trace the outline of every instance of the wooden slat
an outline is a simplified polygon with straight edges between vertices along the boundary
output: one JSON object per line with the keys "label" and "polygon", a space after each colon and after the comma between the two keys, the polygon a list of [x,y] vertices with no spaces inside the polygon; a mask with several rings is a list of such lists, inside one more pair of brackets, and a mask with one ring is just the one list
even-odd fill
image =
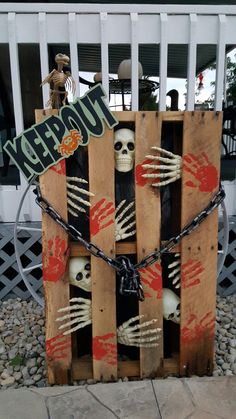
{"label": "wooden slat", "polygon": [[119,122],[134,122],[135,120],[135,118],[136,112],[132,111],[127,112],[119,111],[114,111],[113,114]]}
{"label": "wooden slat", "polygon": [[[92,289],[92,308],[93,354],[93,369],[94,379],[104,381],[108,381],[117,378],[117,358],[116,313],[116,280],[115,271],[106,263],[102,260],[92,256],[91,261]],[[90,190],[94,191],[95,195],[91,200],[90,221],[90,230],[92,242],[101,247],[107,256],[115,257],[115,237],[114,210],[115,202],[114,181],[114,162],[113,131],[105,127],[104,137],[98,138],[92,138],[89,145],[89,174]],[[93,220],[97,215],[104,218],[100,220],[102,226],[113,222],[96,233],[96,226]],[[97,205],[97,209],[94,214],[95,205]],[[112,207],[106,209],[107,205]]]}
{"label": "wooden slat", "polygon": [[[218,213],[216,209],[192,234],[183,239],[181,246],[181,335],[180,362],[180,371],[181,375],[192,374],[202,375],[212,372],[213,364],[214,331],[216,282],[217,272],[217,239]],[[213,112],[185,112],[184,117],[183,151],[184,161],[184,166],[182,180],[182,207],[181,224],[182,228],[208,204],[218,188],[220,161],[220,143],[222,127],[222,114]],[[192,277],[185,273],[189,270]]]}
{"label": "wooden slat", "polygon": [[[119,255],[136,254],[137,250],[136,242],[117,242],[116,245],[116,252],[115,250],[116,255]],[[70,245],[70,255],[71,257],[82,256],[90,256],[89,252],[85,247],[81,245],[76,242],[71,242]],[[180,251],[180,245],[176,245],[171,251],[171,252],[175,253]],[[162,241],[162,245],[163,245],[167,242]]]}
{"label": "wooden slat", "polygon": [[162,117],[162,121],[167,122],[176,122],[183,121],[184,117],[184,112],[178,111],[166,111],[161,113]]}
{"label": "wooden slat", "polygon": [[[82,358],[73,360],[72,365],[72,380],[78,380],[89,379],[93,378],[92,362],[92,358]],[[133,360],[132,361],[128,360],[129,361],[118,361],[118,378],[129,377],[139,377],[140,373],[140,368],[139,361]],[[168,358],[163,360],[163,371],[164,375],[175,374],[179,373],[179,358]]]}
{"label": "wooden slat", "polygon": [[[45,298],[46,332],[46,350],[48,370],[48,380],[50,384],[64,384],[68,383],[68,371],[71,366],[71,340],[70,336],[64,337],[59,329],[59,323],[55,321],[58,316],[57,310],[62,307],[69,306],[69,284],[66,269],[68,254],[68,237],[62,228],[58,225],[47,215],[42,213],[42,227],[43,279]],[[62,216],[66,221],[67,217],[66,178],[65,160],[47,170],[47,172],[40,176],[40,185],[42,194]],[[58,114],[58,110],[35,110],[36,122],[37,124],[50,115],[54,115]]]}
{"label": "wooden slat", "polygon": [[[136,181],[135,189],[136,197],[136,216],[137,256],[138,262],[151,252],[160,247],[160,197],[158,189],[155,189],[150,186],[150,182],[141,187]],[[160,270],[160,261],[140,273],[146,296],[145,301],[139,304],[139,312],[145,316],[142,322],[150,320],[155,318],[159,320],[155,323],[155,327],[163,328],[162,301],[162,284]],[[135,146],[136,173],[138,169],[136,165],[140,165],[145,159],[145,155],[150,154],[151,146],[160,146],[161,136],[161,126],[162,114],[154,112],[138,112],[136,115],[135,136],[136,148]],[[163,357],[163,340],[161,335],[158,347],[150,348],[141,348],[140,353],[140,373],[141,377],[153,377],[160,373],[161,365],[161,360]]]}

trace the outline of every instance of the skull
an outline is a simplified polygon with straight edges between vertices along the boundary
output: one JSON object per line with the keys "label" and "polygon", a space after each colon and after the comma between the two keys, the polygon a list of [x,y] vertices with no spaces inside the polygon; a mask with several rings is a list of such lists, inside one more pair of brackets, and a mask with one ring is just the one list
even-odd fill
{"label": "skull", "polygon": [[178,324],[180,323],[180,298],[171,290],[167,288],[163,288],[163,316],[165,320],[170,320]]}
{"label": "skull", "polygon": [[116,131],[114,137],[115,162],[115,167],[117,171],[122,172],[128,172],[133,169],[134,161],[135,146],[134,139],[134,131],[124,128]]}
{"label": "skull", "polygon": [[69,265],[69,280],[70,284],[78,287],[88,292],[91,292],[91,270],[90,259],[87,257],[73,257],[75,258],[70,258]]}

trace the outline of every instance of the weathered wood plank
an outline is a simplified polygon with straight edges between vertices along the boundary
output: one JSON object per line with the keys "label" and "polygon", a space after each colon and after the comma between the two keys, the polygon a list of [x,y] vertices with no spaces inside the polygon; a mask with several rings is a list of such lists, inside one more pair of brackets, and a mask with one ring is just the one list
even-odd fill
{"label": "weathered wood plank", "polygon": [[[184,238],[181,244],[181,327],[180,350],[180,371],[182,375],[194,374],[201,375],[211,373],[213,368],[214,331],[215,319],[217,263],[217,243],[218,221],[218,213],[216,209],[191,235]],[[222,126],[222,114],[214,112],[185,112],[184,117],[183,150],[183,158],[184,164],[182,180],[182,205],[181,224],[182,228],[208,204],[218,189],[219,183],[220,157],[220,145]]]}
{"label": "weathered wood plank", "polygon": [[[116,245],[116,252],[115,250],[116,255],[132,254],[136,254],[137,250],[136,242],[117,242]],[[82,256],[90,256],[90,254],[88,250],[81,245],[76,242],[71,242],[70,245],[70,255],[71,257]],[[180,245],[176,245],[171,251],[171,252],[175,253],[180,251]],[[162,245],[163,245],[167,242],[162,241]]]}
{"label": "weathered wood plank", "polygon": [[[92,308],[93,358],[93,369],[94,379],[105,381],[117,378],[117,347],[116,324],[116,278],[115,271],[102,260],[92,256],[91,261],[92,291]],[[89,145],[89,178],[90,188],[96,195],[91,199],[90,220],[90,229],[91,241],[97,245],[103,250],[105,254],[111,257],[115,257],[115,226],[114,222],[115,216],[114,166],[113,131],[106,128],[103,137],[99,138],[92,138]]]}
{"label": "weathered wood plank", "polygon": [[[141,165],[144,161],[147,154],[150,154],[151,146],[160,146],[162,118],[161,113],[151,112],[136,112],[135,138],[136,180],[135,190],[136,198],[136,216],[137,256],[138,262],[151,252],[160,247],[160,197],[159,190],[150,186],[150,181],[146,182],[142,182],[140,175]],[[139,310],[140,314],[144,315],[142,322],[154,319],[158,319],[154,326],[163,329],[162,300],[162,279],[160,261],[149,267],[140,271],[145,294],[145,301],[139,304]],[[163,357],[163,338],[161,333],[158,347],[140,349],[140,373],[141,377],[154,377],[161,373],[161,360]]]}
{"label": "weathered wood plank", "polygon": [[[69,254],[68,237],[62,228],[58,225],[47,215],[42,213],[42,243],[43,265],[43,280],[45,296],[46,336],[46,351],[48,371],[48,380],[50,384],[64,384],[68,383],[68,372],[71,367],[71,336],[63,336],[59,328],[59,323],[55,321],[58,316],[58,309],[62,307],[69,306],[69,285],[67,273],[67,263]],[[47,170],[47,172],[40,176],[40,185],[42,194],[62,216],[67,221],[66,177],[65,161],[63,160],[58,164]],[[58,114],[58,110],[35,110],[36,123],[40,122],[48,116]]]}

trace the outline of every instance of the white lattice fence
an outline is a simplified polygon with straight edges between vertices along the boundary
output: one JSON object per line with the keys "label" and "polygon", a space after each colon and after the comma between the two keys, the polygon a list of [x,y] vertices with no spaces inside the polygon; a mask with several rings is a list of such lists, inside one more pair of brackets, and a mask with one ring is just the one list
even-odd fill
{"label": "white lattice fence", "polygon": [[[23,299],[27,299],[31,296],[20,275],[15,256],[14,240],[13,236],[14,224],[8,224],[4,223],[0,225],[0,299],[19,297]],[[42,256],[41,253],[41,232],[31,231],[25,231],[23,230],[18,233],[19,240],[18,238],[19,254],[20,254],[23,268],[28,268],[41,263]],[[42,289],[42,272],[40,268],[37,268],[26,274],[28,279],[35,291],[41,293]],[[30,227],[40,227],[40,223],[30,223]]]}
{"label": "white lattice fence", "polygon": [[[236,292],[236,216],[232,217],[229,217],[229,244],[228,251],[222,271],[218,279],[218,293],[223,296],[227,296]],[[223,229],[221,229],[219,233],[219,244],[221,247],[221,243],[223,243]]]}

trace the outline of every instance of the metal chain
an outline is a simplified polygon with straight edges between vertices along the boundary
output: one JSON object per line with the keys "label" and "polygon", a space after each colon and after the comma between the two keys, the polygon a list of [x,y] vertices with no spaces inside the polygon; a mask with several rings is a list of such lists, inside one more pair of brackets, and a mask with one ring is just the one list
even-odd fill
{"label": "metal chain", "polygon": [[115,260],[109,257],[97,246],[91,242],[85,240],[80,232],[72,225],[66,222],[61,216],[50,204],[46,199],[42,197],[39,185],[36,185],[36,191],[37,195],[36,202],[46,214],[47,214],[71,236],[75,240],[79,242],[94,256],[102,259],[117,271],[119,276],[121,277],[120,288],[120,293],[124,295],[135,295],[139,300],[144,301],[144,295],[139,272],[138,272],[141,268],[145,268],[156,262],[162,254],[168,252],[178,244],[182,238],[188,235],[198,227],[207,217],[213,210],[219,206],[225,197],[225,193],[221,186],[218,192],[209,203],[192,221],[187,224],[179,234],[167,241],[165,245],[161,246],[159,250],[151,253],[134,266],[126,256],[118,256]]}

